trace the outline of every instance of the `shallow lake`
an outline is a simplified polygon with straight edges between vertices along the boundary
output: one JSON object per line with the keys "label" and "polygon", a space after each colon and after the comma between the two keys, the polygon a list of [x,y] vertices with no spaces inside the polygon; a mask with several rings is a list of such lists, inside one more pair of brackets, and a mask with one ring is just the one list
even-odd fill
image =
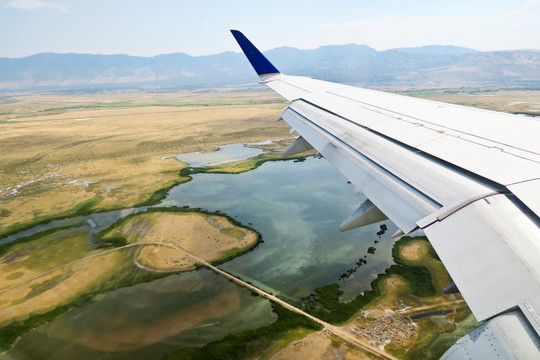
{"label": "shallow lake", "polygon": [[[380,237],[376,235],[380,223],[343,233],[339,232],[338,226],[364,199],[355,195],[353,188],[325,159],[308,158],[304,161],[270,161],[255,170],[240,174],[195,174],[192,181],[173,188],[160,206],[187,205],[213,211],[218,210],[259,231],[265,241],[251,252],[219,266],[224,269],[268,291],[296,302],[319,286],[335,282],[362,257],[368,260],[349,279],[340,282],[346,300],[369,288],[370,282],[387,267],[393,263],[391,253],[393,242],[390,237],[398,228],[387,220],[388,231]],[[24,336],[5,357],[18,359],[33,358],[84,358],[145,358],[167,353],[179,347],[198,346],[223,337],[228,333],[265,325],[272,322],[275,317],[267,300],[251,296],[250,292],[206,270],[202,269],[109,292],[87,307],[70,311],[48,324],[39,327]],[[91,216],[98,228],[138,209],[129,209],[123,211]],[[200,304],[205,304],[209,308],[221,306],[224,312],[200,316]],[[198,154],[205,157],[199,164],[217,161],[208,154]],[[373,245],[376,249],[375,254],[368,254],[367,249]],[[220,156],[218,161],[228,161]],[[80,217],[85,221],[91,217]]]}
{"label": "shallow lake", "polygon": [[[262,234],[264,242],[251,252],[221,266],[222,268],[266,289],[295,301],[308,294],[316,287],[337,281],[343,272],[354,266],[355,262],[367,255],[367,262],[347,281],[342,285],[346,297],[357,294],[369,287],[370,282],[391,263],[391,247],[393,243],[390,236],[398,229],[387,221],[388,231],[380,238],[376,235],[380,224],[373,225],[343,233],[338,230],[339,224],[352,213],[362,200],[356,196],[352,186],[324,159],[309,158],[303,162],[285,161],[267,162],[254,171],[238,174],[195,174],[193,181],[172,189],[164,203],[168,205],[187,205],[213,211],[219,210],[230,215],[244,224],[250,224]],[[376,246],[375,254],[367,254],[369,246]]]}
{"label": "shallow lake", "polygon": [[220,146],[217,151],[209,153],[192,153],[174,157],[180,161],[188,163],[193,167],[197,167],[226,162],[231,162],[257,156],[263,152],[263,150],[252,147],[248,147],[241,143],[237,144],[232,144],[224,146]]}

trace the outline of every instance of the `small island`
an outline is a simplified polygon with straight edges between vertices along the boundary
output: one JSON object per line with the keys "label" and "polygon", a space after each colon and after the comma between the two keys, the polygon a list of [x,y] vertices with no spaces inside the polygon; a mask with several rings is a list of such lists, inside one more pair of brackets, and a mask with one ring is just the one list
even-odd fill
{"label": "small island", "polygon": [[258,243],[260,236],[255,231],[234,223],[227,217],[223,215],[212,215],[202,212],[188,211],[172,208],[168,208],[157,211],[139,213],[122,222],[106,233],[101,240],[105,242],[109,239],[125,239],[125,244],[142,244],[134,261],[136,265],[146,270],[167,272],[191,270],[196,268],[196,261],[177,249],[182,250],[211,263],[221,263],[250,250]]}

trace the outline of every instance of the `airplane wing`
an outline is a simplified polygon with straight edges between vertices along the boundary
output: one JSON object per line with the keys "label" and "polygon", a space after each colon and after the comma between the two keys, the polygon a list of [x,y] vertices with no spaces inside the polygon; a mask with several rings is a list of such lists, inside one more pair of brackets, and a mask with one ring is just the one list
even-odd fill
{"label": "airplane wing", "polygon": [[263,83],[291,102],[280,116],[301,135],[286,151],[286,155],[302,152],[313,147],[329,161],[355,186],[356,192],[369,198],[339,227],[343,231],[390,218],[400,229],[395,237],[420,229],[425,233],[478,321],[487,322],[460,340],[442,358],[455,359],[465,356],[488,358],[540,358],[540,123],[538,119],[442,103],[312,79],[281,74],[241,32],[230,30]]}

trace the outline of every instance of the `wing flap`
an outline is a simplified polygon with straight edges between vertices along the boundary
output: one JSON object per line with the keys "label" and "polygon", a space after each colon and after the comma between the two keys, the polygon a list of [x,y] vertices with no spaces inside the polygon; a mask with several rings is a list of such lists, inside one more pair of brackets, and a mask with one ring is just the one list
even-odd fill
{"label": "wing flap", "polygon": [[[427,215],[434,208],[424,201],[420,207],[419,201],[406,201],[398,193],[397,189],[405,185],[392,181],[389,176],[377,170],[377,165],[320,128],[316,127],[306,118],[291,109],[287,109],[281,116],[294,128],[316,149],[347,178],[351,180],[357,191],[363,193],[384,213],[405,232],[409,232],[418,226],[414,222]],[[412,195],[406,196],[412,200]]]}
{"label": "wing flap", "polygon": [[[506,195],[499,194],[478,200],[423,229],[451,275],[454,281],[478,320],[483,321],[499,313],[521,305],[526,301],[533,301],[540,292],[540,230],[537,225],[518,208]],[[534,310],[540,313],[540,309]]]}
{"label": "wing flap", "polygon": [[314,148],[301,136],[299,136],[282,154],[283,157],[286,157],[291,156],[305,152]]}

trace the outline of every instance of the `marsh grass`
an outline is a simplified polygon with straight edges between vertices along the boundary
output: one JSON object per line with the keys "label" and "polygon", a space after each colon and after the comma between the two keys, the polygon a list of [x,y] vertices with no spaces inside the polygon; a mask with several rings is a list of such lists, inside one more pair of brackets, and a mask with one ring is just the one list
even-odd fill
{"label": "marsh grass", "polygon": [[41,325],[51,321],[75,307],[84,307],[91,303],[101,294],[117,289],[139,283],[152,281],[163,277],[169,274],[142,271],[133,266],[129,263],[124,262],[117,270],[114,275],[94,284],[90,289],[69,302],[61,304],[52,309],[42,313],[34,313],[24,319],[13,321],[0,328],[0,353],[11,348],[16,341],[23,335],[29,331]]}

